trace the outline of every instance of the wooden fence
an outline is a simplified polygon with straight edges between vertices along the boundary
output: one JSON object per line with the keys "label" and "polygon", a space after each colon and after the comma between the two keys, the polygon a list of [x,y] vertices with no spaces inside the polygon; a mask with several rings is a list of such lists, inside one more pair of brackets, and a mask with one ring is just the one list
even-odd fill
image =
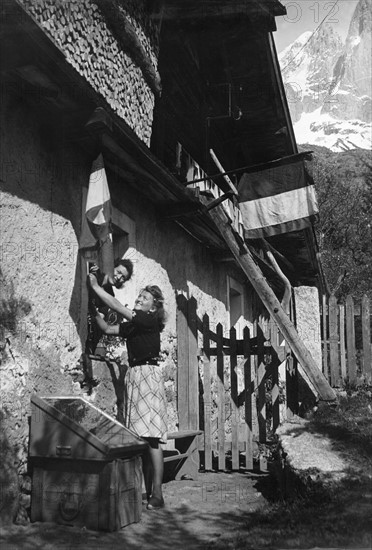
{"label": "wooden fence", "polygon": [[[281,411],[287,416],[298,412],[297,364],[289,349],[282,339],[274,321],[262,319],[255,323],[252,330],[245,326],[242,340],[237,338],[235,328],[230,328],[227,338],[220,323],[211,328],[208,315],[199,320],[196,311],[196,301],[192,298],[188,300],[183,296],[179,296],[177,321],[178,343],[178,402],[179,428],[185,430],[201,429],[204,433],[199,439],[198,446],[206,470],[216,469],[225,470],[228,462],[233,471],[241,468],[252,469],[255,449],[267,440],[268,432],[273,433],[279,424]],[[282,396],[279,383],[279,364],[286,361],[286,403],[280,404]]]}
{"label": "wooden fence", "polygon": [[347,296],[345,303],[337,303],[336,297],[331,295],[328,301],[323,295],[322,312],[322,338],[323,372],[333,387],[341,387],[346,383],[355,384],[359,381],[365,381],[370,384],[372,380],[371,326],[370,301],[365,295],[360,305],[356,306],[352,297]]}

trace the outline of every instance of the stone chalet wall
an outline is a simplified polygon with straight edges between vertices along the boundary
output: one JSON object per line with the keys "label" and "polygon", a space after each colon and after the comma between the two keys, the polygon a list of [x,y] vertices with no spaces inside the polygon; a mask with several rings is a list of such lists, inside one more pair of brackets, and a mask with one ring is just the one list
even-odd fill
{"label": "stone chalet wall", "polygon": [[[89,396],[79,360],[84,347],[83,328],[86,323],[84,266],[78,250],[84,187],[88,185],[91,160],[83,151],[60,135],[59,126],[28,105],[9,88],[2,97],[2,170],[0,186],[1,219],[0,254],[1,311],[0,318],[0,392],[1,398],[0,421],[0,492],[1,498],[0,523],[11,522],[16,516],[23,521],[27,516],[25,511],[30,503],[27,454],[28,450],[30,398],[34,392],[40,395],[84,395],[98,406],[115,414],[115,396],[112,378],[106,366],[96,373],[97,383]],[[108,173],[108,179],[114,206],[133,221],[127,254],[134,261],[135,271],[133,279],[123,291],[122,300],[131,306],[139,289],[148,283],[156,283],[164,290],[168,320],[162,339],[163,354],[168,402],[169,428],[174,429],[178,421],[176,407],[176,373],[178,368],[176,354],[176,292],[197,298],[200,316],[208,312],[214,325],[221,321],[227,329],[226,295],[226,265],[214,262],[206,249],[175,224],[160,220],[155,207],[125,182]]]}
{"label": "stone chalet wall", "polygon": [[[37,111],[31,110],[26,103],[4,90],[1,107],[2,132],[1,139],[2,158],[0,192],[1,215],[0,226],[0,294],[1,302],[0,325],[0,391],[1,399],[0,422],[1,440],[0,455],[0,491],[4,502],[12,492],[7,485],[11,475],[18,475],[22,486],[27,467],[30,397],[34,391],[40,395],[81,393],[80,385],[70,374],[76,367],[82,348],[79,336],[80,312],[80,263],[77,237],[79,233],[82,207],[82,186],[88,182],[90,166],[87,158],[73,145],[60,141],[57,128],[38,118]],[[9,506],[3,506],[0,515],[9,512],[13,520],[14,510]]]}
{"label": "stone chalet wall", "polygon": [[[91,85],[97,92],[101,94],[113,110],[132,128],[139,138],[149,145],[151,136],[154,102],[154,94],[146,83],[141,70],[121,47],[107,25],[105,19],[96,4],[91,0],[20,0],[28,13],[33,16],[46,33],[66,55],[66,59]],[[157,67],[157,53],[158,29],[146,16],[144,0],[122,0],[117,7],[132,25],[141,44],[156,70]]]}

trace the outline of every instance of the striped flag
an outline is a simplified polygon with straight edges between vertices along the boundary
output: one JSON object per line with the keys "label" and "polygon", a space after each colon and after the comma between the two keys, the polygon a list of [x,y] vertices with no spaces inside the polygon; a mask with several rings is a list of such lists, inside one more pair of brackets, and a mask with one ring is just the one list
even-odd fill
{"label": "striped flag", "polygon": [[314,185],[305,170],[304,162],[302,160],[294,162],[290,159],[271,168],[249,173],[244,173],[238,185],[239,201],[245,230],[244,234],[246,239],[260,238],[298,230],[308,227],[315,221],[318,209]]}
{"label": "striped flag", "polygon": [[82,230],[79,245],[79,249],[94,248],[98,250],[98,262],[102,273],[113,277],[114,262],[113,253],[113,247],[111,229],[112,206],[102,154],[100,154],[95,160],[92,165],[89,182],[85,211],[85,215],[82,221]]}

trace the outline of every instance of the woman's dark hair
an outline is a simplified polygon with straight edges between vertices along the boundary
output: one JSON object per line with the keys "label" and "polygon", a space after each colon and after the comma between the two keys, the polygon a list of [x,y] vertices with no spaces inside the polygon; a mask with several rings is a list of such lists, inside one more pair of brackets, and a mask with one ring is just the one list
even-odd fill
{"label": "woman's dark hair", "polygon": [[133,271],[133,264],[131,260],[129,259],[116,259],[114,263],[114,267],[116,267],[120,265],[126,268],[128,272],[128,280],[132,277]]}
{"label": "woman's dark hair", "polygon": [[156,315],[158,320],[160,333],[164,328],[166,320],[166,313],[164,309],[164,297],[162,292],[157,285],[147,285],[143,290],[150,293],[153,297],[154,304],[156,308]]}

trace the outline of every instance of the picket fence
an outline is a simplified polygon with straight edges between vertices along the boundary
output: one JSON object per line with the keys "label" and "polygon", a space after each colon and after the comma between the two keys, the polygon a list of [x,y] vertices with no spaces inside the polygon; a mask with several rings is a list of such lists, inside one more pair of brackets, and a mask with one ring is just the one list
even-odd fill
{"label": "picket fence", "polygon": [[[269,435],[273,434],[282,420],[281,416],[291,416],[298,411],[297,363],[290,350],[283,340],[275,323],[269,319],[259,318],[252,328],[244,327],[243,339],[238,339],[234,327],[225,334],[221,323],[212,328],[207,313],[200,319],[197,315],[197,304],[194,298],[187,299],[181,295],[178,299],[177,329],[178,337],[178,410],[180,430],[203,430],[197,444],[205,470],[252,469],[260,443],[266,443]],[[278,368],[284,360],[286,365],[286,397],[280,389]]]}
{"label": "picket fence", "polygon": [[360,305],[355,305],[353,298],[348,295],[344,303],[338,303],[335,296],[331,295],[328,300],[323,295],[322,304],[322,338],[323,372],[333,387],[343,387],[347,384],[353,385],[364,382],[371,383],[372,379],[372,358],[370,301],[366,295],[362,299]]}

